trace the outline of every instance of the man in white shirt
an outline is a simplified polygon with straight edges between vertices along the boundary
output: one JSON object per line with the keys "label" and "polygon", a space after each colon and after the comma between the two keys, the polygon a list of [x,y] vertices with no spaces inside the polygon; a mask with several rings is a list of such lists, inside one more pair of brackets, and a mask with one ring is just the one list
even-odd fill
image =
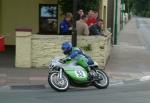
{"label": "man in white shirt", "polygon": [[77,35],[87,35],[85,36],[89,35],[89,30],[88,26],[86,22],[87,20],[87,18],[84,14],[81,19],[76,22]]}

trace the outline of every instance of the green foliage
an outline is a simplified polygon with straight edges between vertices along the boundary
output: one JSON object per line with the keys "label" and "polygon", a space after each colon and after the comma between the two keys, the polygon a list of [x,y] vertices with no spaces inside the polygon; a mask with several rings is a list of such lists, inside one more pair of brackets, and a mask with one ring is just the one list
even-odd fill
{"label": "green foliage", "polygon": [[135,0],[124,0],[126,7],[125,5],[126,9],[126,12],[131,12],[133,9]]}
{"label": "green foliage", "polygon": [[63,15],[64,14],[67,12],[72,12],[72,9],[71,9],[73,6],[73,0],[60,0],[59,3],[60,6],[62,11],[63,11]]}
{"label": "green foliage", "polygon": [[81,46],[82,49],[86,51],[92,51],[92,45],[90,44],[86,44],[88,45]]}
{"label": "green foliage", "polygon": [[[83,9],[86,13],[90,10],[93,9],[91,10],[96,10],[97,12],[99,5],[99,0],[76,0],[78,1],[78,5],[77,9]],[[60,6],[63,12],[64,15],[66,12],[73,12],[73,0],[60,0],[59,3]]]}
{"label": "green foliage", "polygon": [[[129,9],[131,9],[135,15],[138,15],[138,16],[145,16],[145,17],[150,17],[150,0],[128,0],[128,4],[129,4]],[[132,8],[132,9],[131,8]]]}

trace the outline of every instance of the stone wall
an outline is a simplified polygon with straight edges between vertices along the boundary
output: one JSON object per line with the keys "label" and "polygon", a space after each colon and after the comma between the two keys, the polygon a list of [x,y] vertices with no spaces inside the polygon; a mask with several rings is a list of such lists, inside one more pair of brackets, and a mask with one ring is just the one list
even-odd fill
{"label": "stone wall", "polygon": [[[60,47],[63,42],[65,41],[69,41],[71,40],[71,36],[52,35],[40,35],[32,34],[32,36],[27,35],[26,37],[22,36],[20,39],[20,35],[26,34],[23,32],[17,32],[16,38],[17,42],[16,43],[16,66],[19,67],[47,67],[49,62],[56,56],[64,56],[62,52]],[[111,37],[111,34],[108,34],[108,37],[94,36],[78,36],[77,44],[79,48],[83,49],[84,51],[85,52],[93,58],[100,66],[105,67],[108,57],[109,59],[111,45],[110,41]],[[27,59],[26,59],[20,60],[24,57],[25,59],[26,55],[23,55],[25,53],[26,54],[30,54],[27,58],[32,60],[29,61],[29,59],[27,62],[31,62],[31,65],[29,66],[25,65],[25,66],[23,65],[26,61]],[[25,47],[26,47],[27,44],[29,48],[31,46],[30,51],[25,51],[20,48]],[[31,42],[28,42],[28,44],[25,40],[21,40],[24,39],[22,38],[27,39],[28,36],[29,41],[31,38]],[[19,55],[21,55],[23,56],[21,57],[19,57]],[[25,42],[27,43],[23,43],[23,42]],[[17,62],[20,61],[22,62]],[[22,43],[19,43],[20,42]],[[19,51],[21,52],[18,52]],[[22,66],[21,64],[22,63]],[[29,57],[30,56],[30,58]]]}
{"label": "stone wall", "polygon": [[41,67],[48,66],[48,64],[52,58],[53,59],[56,56],[63,56],[61,49],[61,44],[65,41],[69,41],[71,40],[71,36],[66,36],[50,35],[51,36],[43,35],[45,36],[41,35],[33,35],[32,38],[32,66],[35,67]]}
{"label": "stone wall", "polygon": [[111,39],[111,35],[109,33],[108,37],[96,36],[78,36],[78,47],[83,48],[84,46],[86,47],[87,45],[91,45],[91,50],[86,51],[86,50],[83,49],[85,52],[87,54],[93,58],[97,63],[98,61],[98,63],[101,67],[105,67],[107,60],[109,57],[111,45],[110,43]]}
{"label": "stone wall", "polygon": [[[18,29],[16,33],[16,60],[15,58],[16,62],[16,67],[26,67],[28,68],[32,66],[31,61],[31,36],[32,38],[31,30],[24,30]],[[22,32],[23,31],[25,32]]]}

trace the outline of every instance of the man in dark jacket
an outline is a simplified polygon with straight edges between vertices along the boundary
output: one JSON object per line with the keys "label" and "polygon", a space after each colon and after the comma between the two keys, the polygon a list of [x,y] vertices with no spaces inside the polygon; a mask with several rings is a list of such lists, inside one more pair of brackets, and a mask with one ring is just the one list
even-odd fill
{"label": "man in dark jacket", "polygon": [[98,35],[105,36],[103,33],[103,20],[101,19],[97,19],[97,22],[89,28],[90,32],[90,35]]}
{"label": "man in dark jacket", "polygon": [[71,13],[67,13],[65,16],[64,20],[61,22],[59,27],[60,31],[60,35],[71,35],[72,27],[71,22],[72,18],[72,14]]}

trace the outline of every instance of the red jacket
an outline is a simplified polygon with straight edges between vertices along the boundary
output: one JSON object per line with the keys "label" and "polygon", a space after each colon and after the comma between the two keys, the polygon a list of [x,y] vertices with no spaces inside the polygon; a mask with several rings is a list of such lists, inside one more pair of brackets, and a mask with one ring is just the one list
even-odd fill
{"label": "red jacket", "polygon": [[87,22],[86,22],[88,26],[90,26],[96,23],[96,19],[94,18],[88,18]]}

